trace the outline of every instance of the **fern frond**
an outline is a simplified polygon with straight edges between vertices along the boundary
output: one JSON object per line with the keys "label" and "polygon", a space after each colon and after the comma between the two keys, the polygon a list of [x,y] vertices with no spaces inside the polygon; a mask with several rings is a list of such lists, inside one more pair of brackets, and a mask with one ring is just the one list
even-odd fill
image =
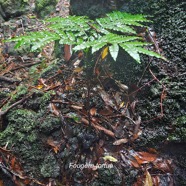
{"label": "fern frond", "polygon": [[106,18],[102,18],[96,19],[96,20],[100,26],[110,30],[119,31],[123,33],[130,33],[134,34],[137,32],[130,26],[145,26],[140,23],[141,22],[148,22],[150,21],[146,19],[145,16],[140,14],[134,15],[127,13],[125,13],[117,11],[117,12],[108,13]]}
{"label": "fern frond", "polygon": [[117,58],[120,47],[126,51],[130,55],[140,64],[140,53],[159,58],[166,59],[156,53],[148,50],[144,48],[148,43],[143,42],[141,37],[138,37],[134,28],[137,26],[141,26],[144,27],[143,23],[149,22],[144,15],[138,14],[139,15],[134,15],[127,13],[117,11],[108,14],[103,18],[99,18],[95,20],[91,20],[85,16],[70,16],[65,18],[59,17],[50,18],[45,21],[46,22],[45,29],[37,32],[31,32],[24,36],[17,37],[7,40],[8,42],[12,41],[16,41],[15,49],[23,45],[32,45],[31,50],[33,51],[39,49],[43,47],[47,44],[53,41],[59,41],[60,44],[64,44],[75,45],[74,50],[83,50],[91,47],[92,53],[97,51],[106,46],[108,47],[110,53],[114,60]]}
{"label": "fern frond", "polygon": [[141,63],[140,59],[140,55],[139,55],[140,53],[150,56],[158,58],[160,58],[165,59],[162,56],[155,52],[148,50],[144,48],[143,47],[143,46],[148,45],[149,45],[149,43],[135,42],[125,42],[127,43],[123,43],[119,45],[133,58],[139,63]]}

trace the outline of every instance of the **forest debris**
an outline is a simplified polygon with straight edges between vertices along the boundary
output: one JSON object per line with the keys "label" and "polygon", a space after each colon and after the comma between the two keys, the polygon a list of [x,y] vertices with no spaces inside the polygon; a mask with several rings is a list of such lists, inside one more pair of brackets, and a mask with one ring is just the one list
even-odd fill
{"label": "forest debris", "polygon": [[115,145],[120,145],[128,142],[128,139],[124,138],[122,139],[117,140],[112,144]]}
{"label": "forest debris", "polygon": [[145,174],[146,174],[146,176],[144,186],[153,186],[152,178],[149,172],[147,170]]}
{"label": "forest debris", "polygon": [[11,83],[20,82],[18,79],[6,77],[4,76],[0,76],[0,80],[3,81],[10,82]]}
{"label": "forest debris", "polygon": [[103,158],[106,162],[107,160],[111,162],[117,162],[118,160],[112,156],[107,155],[103,157]]}
{"label": "forest debris", "polygon": [[[102,131],[106,134],[114,138],[115,136],[115,134],[111,131],[107,129],[102,126],[96,124],[92,122],[91,125],[92,126],[96,129],[99,129],[97,130]],[[83,118],[81,118],[81,120],[84,124],[89,125],[89,121],[87,119]]]}
{"label": "forest debris", "polygon": [[0,74],[0,77],[9,72],[15,67],[15,63],[13,62],[12,62],[3,70],[2,71]]}

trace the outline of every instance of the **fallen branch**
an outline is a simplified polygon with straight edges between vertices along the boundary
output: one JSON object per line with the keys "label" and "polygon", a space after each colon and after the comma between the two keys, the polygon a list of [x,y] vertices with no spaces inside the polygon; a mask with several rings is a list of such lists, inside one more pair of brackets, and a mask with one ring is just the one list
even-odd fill
{"label": "fallen branch", "polygon": [[41,61],[38,62],[28,63],[21,66],[15,68],[10,71],[14,71],[22,68],[28,67],[41,63]]}
{"label": "fallen branch", "polygon": [[[106,134],[109,135],[109,136],[114,138],[115,136],[115,134],[111,131],[107,129],[102,126],[99,125],[92,121],[91,122],[91,126],[92,126],[96,129],[100,131],[102,131]],[[81,120],[84,124],[89,125],[89,121],[87,119],[83,118]]]}
{"label": "fallen branch", "polygon": [[16,79],[10,78],[4,76],[0,76],[0,80],[12,83],[19,82],[20,82],[20,81]]}
{"label": "fallen branch", "polygon": [[0,108],[0,131],[2,129],[3,125],[3,118],[2,117],[6,114],[7,114],[8,111],[14,107],[22,103],[26,100],[31,96],[32,96],[33,93],[29,95],[16,102],[10,106],[5,110],[3,111],[2,112]]}
{"label": "fallen branch", "polygon": [[18,101],[13,104],[5,110],[4,111],[0,111],[0,117],[1,117],[6,114],[9,110],[23,102],[31,96],[33,94],[29,94],[31,95],[25,97]]}

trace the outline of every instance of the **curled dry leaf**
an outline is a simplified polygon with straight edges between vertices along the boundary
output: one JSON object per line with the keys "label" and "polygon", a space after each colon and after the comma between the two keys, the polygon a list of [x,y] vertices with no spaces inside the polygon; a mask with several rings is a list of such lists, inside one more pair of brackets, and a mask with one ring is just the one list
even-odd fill
{"label": "curled dry leaf", "polygon": [[94,106],[93,108],[90,109],[90,114],[93,116],[96,114],[97,110]]}
{"label": "curled dry leaf", "polygon": [[47,144],[51,147],[52,147],[53,150],[56,154],[58,152],[60,147],[61,143],[57,141],[55,141],[51,138],[48,138],[47,140]]}
{"label": "curled dry leaf", "polygon": [[128,139],[124,138],[122,139],[117,140],[112,144],[115,145],[120,145],[128,142]]}
{"label": "curled dry leaf", "polygon": [[57,116],[61,115],[60,114],[56,107],[54,103],[50,103],[49,106],[50,112]]}

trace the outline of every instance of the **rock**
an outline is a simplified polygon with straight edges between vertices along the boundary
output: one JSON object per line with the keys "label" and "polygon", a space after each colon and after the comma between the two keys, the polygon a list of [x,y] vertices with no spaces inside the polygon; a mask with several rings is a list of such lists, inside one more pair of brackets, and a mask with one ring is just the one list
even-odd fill
{"label": "rock", "polygon": [[25,14],[23,13],[27,13],[29,10],[29,5],[27,1],[25,0],[15,0],[17,1],[11,0],[0,0],[0,13],[2,17],[6,20],[12,17],[16,17]]}

